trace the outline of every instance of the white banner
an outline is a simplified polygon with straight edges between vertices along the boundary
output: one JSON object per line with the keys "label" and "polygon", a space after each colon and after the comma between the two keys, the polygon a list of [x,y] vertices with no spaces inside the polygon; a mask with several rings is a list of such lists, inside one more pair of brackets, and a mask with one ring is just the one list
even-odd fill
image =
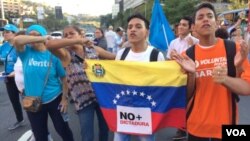
{"label": "white banner", "polygon": [[130,133],[147,134],[152,134],[152,125],[151,110],[150,108],[134,107],[121,106],[117,105],[117,131],[120,132]]}

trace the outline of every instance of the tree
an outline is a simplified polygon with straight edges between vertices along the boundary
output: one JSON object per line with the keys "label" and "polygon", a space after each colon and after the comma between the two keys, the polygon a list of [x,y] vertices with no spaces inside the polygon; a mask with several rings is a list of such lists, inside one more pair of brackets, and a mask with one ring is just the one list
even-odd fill
{"label": "tree", "polygon": [[45,26],[49,31],[62,30],[65,26],[69,24],[68,22],[65,18],[63,19],[56,19],[55,14],[53,8],[49,10],[50,9],[47,9],[45,10],[47,15],[44,20],[39,21],[40,24]]}
{"label": "tree", "polygon": [[229,7],[229,9],[236,9],[245,8],[248,6],[246,5],[248,2],[248,0],[229,0],[230,4],[231,3]]}
{"label": "tree", "polygon": [[100,24],[102,28],[106,28],[110,25],[112,25],[112,14],[108,14],[106,15],[101,15],[100,18]]}
{"label": "tree", "polygon": [[[41,4],[29,1],[23,1],[24,4],[28,6],[33,7],[35,13],[28,15],[23,16],[25,17],[34,19],[38,22],[36,23],[43,25],[48,31],[61,30],[67,25],[68,25],[68,21],[64,18],[65,19],[56,19],[55,14],[55,8],[50,7],[43,5],[44,11],[45,11],[44,15],[45,15],[43,20],[38,20],[37,17],[37,10],[36,10],[38,6],[41,6]],[[35,24],[33,23],[24,23],[24,28],[26,28],[31,24]]]}
{"label": "tree", "polygon": [[[167,18],[170,24],[174,24],[178,22],[184,15],[188,16],[192,16],[193,11],[194,13],[194,7],[201,1],[199,0],[160,0],[162,7]],[[135,13],[140,13],[146,17],[150,22],[151,18],[151,15],[154,2],[154,0],[146,0],[143,4],[139,6],[134,8],[128,9],[124,12],[118,14],[115,18],[110,21],[110,24],[113,24],[115,28],[116,27],[118,26],[122,26],[125,28],[127,21],[126,21],[129,16]],[[103,23],[102,21],[101,19],[101,23]]]}
{"label": "tree", "polygon": [[15,18],[16,18],[20,17],[18,13],[19,12],[6,11],[5,13],[5,17],[9,22],[9,23],[13,24],[12,19]]}
{"label": "tree", "polygon": [[[121,27],[126,28],[127,24],[127,18],[131,15],[135,13],[141,13],[143,16],[144,14],[149,21],[151,17],[151,14],[150,14],[152,10],[153,0],[147,0],[146,3],[144,3],[141,5],[137,7],[128,9],[127,10],[123,12],[119,12],[115,18],[113,19],[112,20],[112,15],[110,14],[111,15],[102,16],[100,17],[101,21],[101,25],[105,24],[107,28],[107,25],[113,25],[115,27]],[[102,22],[105,20],[106,23]]]}
{"label": "tree", "polygon": [[192,15],[194,11],[194,7],[201,1],[197,0],[166,0],[162,3],[164,4],[164,8],[165,14],[167,18],[170,23],[170,24],[174,24],[179,22],[180,19],[184,16],[192,16]]}

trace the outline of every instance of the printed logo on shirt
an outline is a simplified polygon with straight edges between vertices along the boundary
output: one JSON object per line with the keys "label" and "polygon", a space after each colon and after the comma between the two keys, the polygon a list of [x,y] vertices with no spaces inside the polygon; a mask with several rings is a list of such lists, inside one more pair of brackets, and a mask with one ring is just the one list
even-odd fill
{"label": "printed logo on shirt", "polygon": [[197,62],[201,65],[205,65],[214,64],[214,66],[218,66],[225,65],[225,64],[227,61],[226,57],[219,57],[217,58],[207,59],[201,60],[197,60],[200,62]]}
{"label": "printed logo on shirt", "polygon": [[28,64],[29,66],[42,67],[49,67],[49,61],[45,60],[46,61],[37,61],[33,59],[35,58],[31,58],[31,60],[30,58]]}
{"label": "printed logo on shirt", "polygon": [[195,61],[196,67],[197,73],[196,71],[196,76],[197,78],[206,77],[210,77],[212,76],[212,72],[214,68],[214,67],[221,66],[225,66],[227,65],[227,61],[226,57],[219,57],[217,58],[207,59],[201,60],[197,60]]}

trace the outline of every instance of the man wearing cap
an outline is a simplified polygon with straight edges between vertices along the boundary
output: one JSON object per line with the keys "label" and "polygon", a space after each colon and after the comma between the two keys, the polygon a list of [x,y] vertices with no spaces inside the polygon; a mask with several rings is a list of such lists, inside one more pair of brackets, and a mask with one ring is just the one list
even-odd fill
{"label": "man wearing cap", "polygon": [[3,31],[4,39],[5,42],[3,44],[0,48],[0,60],[4,62],[4,66],[5,70],[3,71],[1,75],[6,75],[5,82],[8,94],[13,107],[14,111],[16,115],[17,122],[8,128],[10,130],[12,130],[24,125],[24,121],[23,116],[22,109],[19,98],[19,92],[15,83],[14,77],[9,75],[11,73],[14,71],[14,65],[17,60],[17,57],[16,50],[13,46],[12,43],[15,36],[18,31],[18,29],[15,25],[11,24],[7,24],[7,25],[0,29],[1,30]]}

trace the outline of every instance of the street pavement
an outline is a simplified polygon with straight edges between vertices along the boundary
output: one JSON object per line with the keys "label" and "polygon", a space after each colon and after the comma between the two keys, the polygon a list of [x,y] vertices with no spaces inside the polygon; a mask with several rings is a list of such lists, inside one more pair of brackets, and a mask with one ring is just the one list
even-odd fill
{"label": "street pavement", "polygon": [[[12,131],[9,131],[8,128],[11,125],[16,122],[16,120],[15,115],[8,96],[6,90],[5,85],[1,80],[0,82],[0,141],[17,141],[26,131],[30,130],[30,125],[26,114],[24,110],[24,112],[25,126],[16,129]],[[240,120],[240,124],[250,124],[250,108],[249,110],[250,104],[250,97],[241,97],[240,104],[239,103]],[[69,104],[69,111],[70,119],[69,124],[72,131],[73,132],[75,141],[81,141],[80,130],[79,122],[78,117],[75,113],[74,109],[73,104]],[[172,128],[165,128],[167,129],[160,130],[156,135],[156,141],[172,141],[171,137],[175,135],[176,129]],[[61,139],[56,132],[50,119],[49,120],[49,129],[51,134],[54,141],[61,141]],[[95,121],[95,140],[93,141],[98,141],[98,127],[96,119]],[[109,141],[113,141],[113,134],[114,133],[110,132]],[[0,71],[4,70],[2,65],[0,65],[0,66]],[[132,137],[132,141],[136,141],[137,139]]]}

